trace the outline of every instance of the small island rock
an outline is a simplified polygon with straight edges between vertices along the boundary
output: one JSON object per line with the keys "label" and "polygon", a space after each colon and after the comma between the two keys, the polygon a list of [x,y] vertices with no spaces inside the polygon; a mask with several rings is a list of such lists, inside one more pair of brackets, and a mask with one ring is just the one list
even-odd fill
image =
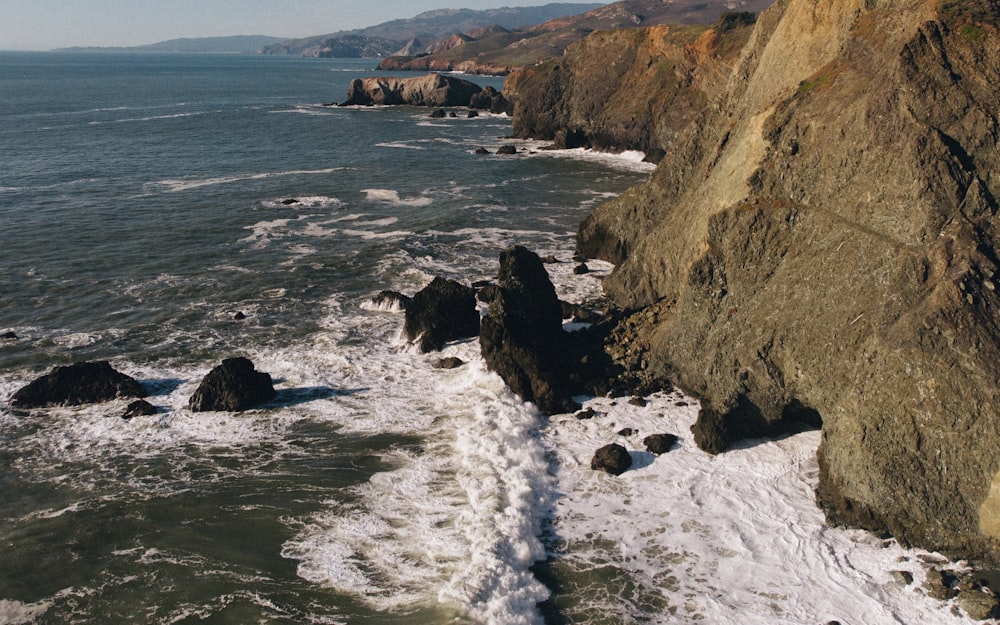
{"label": "small island rock", "polygon": [[203,379],[199,387],[189,400],[189,408],[193,411],[242,411],[274,398],[276,394],[269,374],[256,371],[252,362],[244,357],[226,358],[222,363],[211,370]]}
{"label": "small island rock", "polygon": [[15,392],[11,399],[11,406],[17,408],[36,408],[59,405],[71,406],[105,402],[121,397],[144,397],[147,393],[136,380],[113,369],[107,361],[77,363],[72,365],[55,367],[52,372],[41,377]]}
{"label": "small island rock", "polygon": [[592,459],[591,464],[592,469],[606,472],[613,475],[620,475],[631,467],[632,461],[631,457],[625,447],[617,444],[610,444],[598,449]]}

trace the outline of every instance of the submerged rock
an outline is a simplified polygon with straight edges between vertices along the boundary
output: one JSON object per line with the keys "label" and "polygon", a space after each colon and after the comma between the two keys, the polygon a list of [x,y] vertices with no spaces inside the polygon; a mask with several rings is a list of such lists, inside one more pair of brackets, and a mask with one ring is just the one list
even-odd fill
{"label": "submerged rock", "polygon": [[41,377],[15,392],[11,399],[11,406],[17,408],[35,408],[60,405],[71,406],[105,402],[121,397],[144,397],[147,393],[136,380],[113,369],[107,361],[77,363],[72,365],[55,367],[52,372]]}
{"label": "submerged rock", "polygon": [[409,341],[418,341],[420,350],[424,352],[440,350],[446,342],[475,336],[479,333],[480,317],[475,302],[476,295],[474,289],[452,280],[436,277],[431,283],[415,294],[406,309],[406,316],[404,326],[404,334]]}
{"label": "submerged rock", "polygon": [[598,449],[593,456],[591,463],[591,469],[596,470],[603,471],[616,476],[622,474],[631,467],[632,459],[625,447],[617,444],[610,444]]}
{"label": "submerged rock", "polygon": [[458,368],[466,364],[463,360],[457,357],[447,357],[436,361],[433,365],[434,368],[439,369],[449,369],[447,370]]}
{"label": "submerged rock", "polygon": [[189,408],[194,412],[209,411],[242,411],[275,398],[276,393],[269,374],[256,371],[252,362],[244,357],[224,359],[221,364],[213,368],[204,378],[196,391],[189,400]]}
{"label": "submerged rock", "polygon": [[127,420],[140,416],[148,416],[155,415],[157,411],[155,407],[147,401],[140,399],[130,403],[122,415],[122,419]]}

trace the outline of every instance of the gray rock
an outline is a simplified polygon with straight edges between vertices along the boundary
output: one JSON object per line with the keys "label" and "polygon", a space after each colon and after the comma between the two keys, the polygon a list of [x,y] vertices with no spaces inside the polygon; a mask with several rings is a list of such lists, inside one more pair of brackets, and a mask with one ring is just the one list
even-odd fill
{"label": "gray rock", "polygon": [[446,342],[475,336],[479,334],[480,326],[480,316],[476,306],[476,298],[475,289],[452,280],[437,277],[412,298],[405,311],[404,334],[409,341],[417,341],[422,352],[441,350]]}

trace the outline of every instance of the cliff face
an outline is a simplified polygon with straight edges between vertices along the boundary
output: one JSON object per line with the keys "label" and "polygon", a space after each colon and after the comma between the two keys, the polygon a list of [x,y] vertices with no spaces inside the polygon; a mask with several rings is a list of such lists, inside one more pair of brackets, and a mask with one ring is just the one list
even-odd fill
{"label": "cliff face", "polygon": [[658,156],[674,141],[681,130],[690,124],[704,107],[721,92],[751,31],[753,14],[732,14],[712,28],[701,26],[661,26],[596,32],[568,48],[564,56],[513,73],[506,81],[504,93],[514,104],[514,136],[552,140],[557,147],[588,147],[616,151],[632,149]]}
{"label": "cliff face", "polygon": [[619,306],[646,309],[634,318],[650,369],[704,398],[704,416],[727,442],[805,413],[822,416],[818,499],[832,520],[892,533],[903,540],[964,555],[1000,556],[1000,302],[997,292],[1000,107],[1000,7],[995,0],[868,0],[781,0],[761,16],[725,89],[675,141],[649,182],[600,207],[579,229],[579,251],[618,264],[604,286]]}

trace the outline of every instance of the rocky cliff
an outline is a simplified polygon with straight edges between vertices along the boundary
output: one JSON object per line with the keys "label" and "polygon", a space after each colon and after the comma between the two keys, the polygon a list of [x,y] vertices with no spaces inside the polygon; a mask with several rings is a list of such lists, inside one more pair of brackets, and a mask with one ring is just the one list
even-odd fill
{"label": "rocky cliff", "polygon": [[340,106],[402,105],[444,107],[469,106],[472,99],[483,91],[481,87],[465,80],[438,74],[407,78],[372,77],[353,80],[350,85],[347,99]]}
{"label": "rocky cliff", "polygon": [[728,13],[712,27],[664,25],[642,28],[599,31],[570,46],[563,56],[513,73],[506,81],[504,93],[514,104],[514,136],[552,140],[556,148],[591,147],[608,151],[642,150],[655,160],[723,89],[751,32],[755,17],[753,13]]}
{"label": "rocky cliff", "polygon": [[903,540],[956,554],[1000,557],[1000,305],[997,249],[1000,188],[1000,36],[997,0],[782,0],[761,15],[723,92],[677,137],[649,182],[598,208],[579,229],[579,251],[617,263],[605,290],[620,306],[640,310],[631,321],[649,369],[703,398],[705,407],[696,430],[698,442],[713,451],[791,420],[822,421],[818,498],[831,520],[891,533]]}

